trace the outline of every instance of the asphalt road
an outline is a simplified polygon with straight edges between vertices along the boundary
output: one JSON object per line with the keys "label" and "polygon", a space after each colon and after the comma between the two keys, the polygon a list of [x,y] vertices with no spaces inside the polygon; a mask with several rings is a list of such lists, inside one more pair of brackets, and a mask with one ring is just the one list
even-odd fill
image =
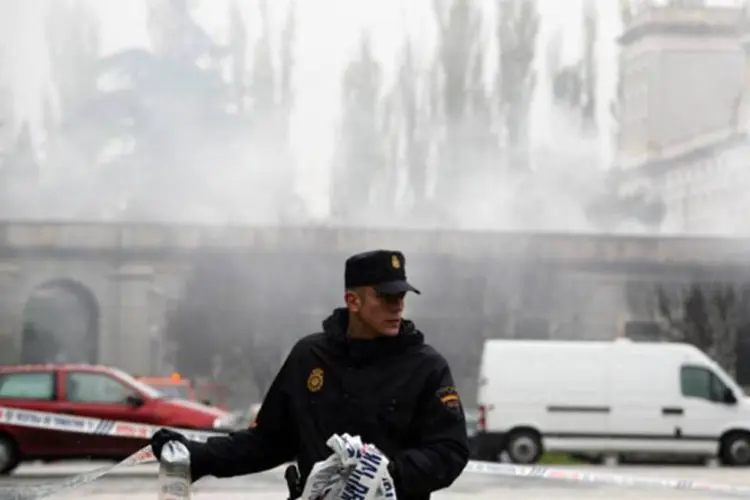
{"label": "asphalt road", "polygon": [[[433,498],[447,500],[468,500],[539,499],[556,500],[579,499],[610,499],[631,498],[663,500],[675,498],[696,499],[713,499],[724,498],[716,494],[711,494],[659,489],[622,488],[539,479],[498,477],[470,474],[465,474],[449,489],[437,493]],[[284,500],[286,496],[283,478],[283,467],[275,470],[251,476],[220,480],[208,477],[194,486],[193,498],[197,500],[267,500]],[[53,498],[100,500],[120,499],[135,500],[155,499],[157,494],[156,465],[146,465],[118,471],[80,489],[59,495]],[[631,467],[624,466],[614,468],[590,467],[586,470],[622,474],[696,480],[750,487],[750,469],[733,469],[697,467]],[[3,493],[6,489],[60,481],[73,475],[97,468],[103,463],[79,463],[23,466],[12,476],[0,480],[0,500],[7,498]]]}

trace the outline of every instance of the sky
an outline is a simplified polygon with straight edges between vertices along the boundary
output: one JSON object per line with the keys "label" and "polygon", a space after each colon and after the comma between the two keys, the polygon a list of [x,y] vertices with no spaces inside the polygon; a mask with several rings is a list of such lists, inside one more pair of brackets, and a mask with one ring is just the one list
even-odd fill
{"label": "sky", "polygon": [[[340,73],[356,47],[357,38],[362,28],[368,29],[373,37],[374,49],[385,65],[386,79],[404,33],[409,32],[427,53],[435,38],[435,27],[425,20],[431,17],[431,0],[326,0],[298,1],[298,32],[296,80],[296,108],[292,123],[292,138],[298,163],[297,187],[316,215],[325,212],[327,204],[328,174],[338,112]],[[36,137],[40,137],[41,96],[49,90],[48,71],[42,21],[47,2],[64,0],[0,0],[6,16],[0,17],[0,36],[12,75],[17,115],[30,121]],[[102,47],[105,54],[133,46],[148,47],[145,0],[86,0],[98,15],[101,23]],[[581,0],[537,0],[542,19],[539,46],[542,52],[549,36],[559,29],[563,34],[563,61],[572,61],[579,57],[581,44],[580,18]],[[607,102],[612,98],[616,73],[616,37],[619,32],[616,9],[618,2],[611,0],[598,0],[600,19],[600,38],[597,48],[599,59],[599,102]],[[224,41],[230,0],[196,1],[196,20],[218,41]],[[545,92],[539,92],[532,106],[532,142],[536,144],[554,144],[556,131],[548,119],[550,102]],[[240,1],[251,34],[254,30],[252,11],[255,1]],[[272,16],[281,22],[288,0],[271,1]],[[606,165],[612,144],[605,133],[600,145],[602,162]],[[609,127],[607,106],[600,106],[599,123],[605,131]],[[537,71],[543,71],[543,56],[536,63]]]}

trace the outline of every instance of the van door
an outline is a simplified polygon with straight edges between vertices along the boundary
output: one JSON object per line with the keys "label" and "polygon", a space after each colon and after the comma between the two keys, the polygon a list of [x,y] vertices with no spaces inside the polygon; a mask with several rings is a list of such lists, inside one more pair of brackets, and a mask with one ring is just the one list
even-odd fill
{"label": "van door", "polygon": [[610,417],[610,433],[608,445],[612,451],[638,453],[659,453],[669,452],[674,449],[675,427],[682,416],[674,409],[679,406],[682,399],[679,395],[679,373],[678,364],[669,363],[663,352],[654,351],[650,352],[630,350],[617,353],[609,364],[611,372],[609,388],[612,400],[612,411]]}
{"label": "van door", "polygon": [[[693,365],[683,365],[680,370],[680,387],[683,400],[681,405],[674,410],[682,412],[678,425],[680,448],[687,449],[700,453],[713,454],[718,453],[718,440],[728,423],[739,418],[741,409],[739,404],[730,404],[724,401],[725,393],[730,389],[713,370],[705,366]],[[737,399],[742,395],[733,394]]]}
{"label": "van door", "polygon": [[536,373],[547,374],[547,378],[542,386],[528,390],[529,402],[539,401],[539,395],[543,398],[543,417],[540,421],[545,448],[556,451],[597,451],[603,448],[603,439],[610,433],[610,411],[609,372],[606,364],[596,356],[583,355],[569,356],[564,364],[553,366],[558,369],[553,372],[549,370],[549,361],[541,359],[539,364],[529,363]]}

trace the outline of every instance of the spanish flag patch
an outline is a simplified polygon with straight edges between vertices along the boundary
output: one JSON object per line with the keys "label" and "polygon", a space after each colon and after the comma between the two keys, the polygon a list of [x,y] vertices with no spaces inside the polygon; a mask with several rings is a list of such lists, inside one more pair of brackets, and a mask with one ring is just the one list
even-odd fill
{"label": "spanish flag patch", "polygon": [[451,386],[447,386],[439,389],[436,394],[442,404],[447,407],[452,409],[456,408],[460,408],[460,399],[457,391],[455,387]]}

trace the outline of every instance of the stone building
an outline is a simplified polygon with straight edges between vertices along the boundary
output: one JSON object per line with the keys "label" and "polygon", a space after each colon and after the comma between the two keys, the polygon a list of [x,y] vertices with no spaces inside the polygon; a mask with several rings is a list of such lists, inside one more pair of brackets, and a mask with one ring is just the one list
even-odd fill
{"label": "stone building", "polygon": [[661,230],[670,233],[719,234],[746,234],[750,229],[750,221],[740,215],[750,208],[750,173],[744,165],[750,160],[750,144],[747,139],[748,109],[750,105],[750,65],[748,57],[747,13],[741,8],[672,5],[659,7],[649,6],[637,13],[625,28],[620,40],[621,95],[619,105],[620,126],[615,164],[626,174],[621,190],[648,187],[664,200],[668,211]]}

